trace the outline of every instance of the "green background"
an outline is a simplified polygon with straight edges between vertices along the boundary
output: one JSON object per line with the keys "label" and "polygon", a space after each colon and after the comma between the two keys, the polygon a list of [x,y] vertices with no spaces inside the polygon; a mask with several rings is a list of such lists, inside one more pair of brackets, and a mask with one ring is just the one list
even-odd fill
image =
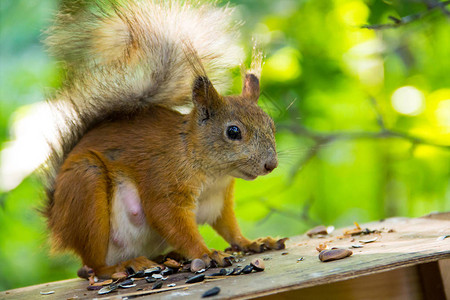
{"label": "green background", "polygon": [[[238,18],[245,20],[242,31],[242,45],[250,53],[253,35],[260,41],[266,55],[262,79],[263,94],[259,103],[276,121],[280,165],[274,172],[253,182],[237,181],[236,210],[243,232],[250,238],[271,235],[280,237],[301,234],[310,227],[320,224],[342,226],[395,216],[417,217],[435,211],[450,210],[450,18],[448,8],[432,8],[438,1],[378,1],[346,0],[294,1],[251,0],[231,2],[237,7]],[[43,30],[50,24],[52,14],[59,4],[53,0],[1,0],[0,5],[1,40],[0,75],[0,138],[2,155],[16,137],[21,119],[37,109],[36,103],[43,101],[48,93],[60,85],[60,72],[56,63],[45,52],[41,43]],[[80,264],[77,258],[69,255],[50,255],[45,221],[37,211],[43,200],[43,189],[36,174],[26,177],[17,187],[0,193],[0,290],[74,277]],[[227,246],[209,227],[201,227],[208,246],[221,249]],[[366,29],[360,25],[396,23],[390,16],[407,23],[390,28]],[[413,95],[400,97],[400,107],[395,106],[395,92],[413,91]],[[234,80],[234,93],[241,89],[238,74]],[[32,143],[23,157],[28,157],[34,150]],[[0,168],[6,167],[3,157]]]}

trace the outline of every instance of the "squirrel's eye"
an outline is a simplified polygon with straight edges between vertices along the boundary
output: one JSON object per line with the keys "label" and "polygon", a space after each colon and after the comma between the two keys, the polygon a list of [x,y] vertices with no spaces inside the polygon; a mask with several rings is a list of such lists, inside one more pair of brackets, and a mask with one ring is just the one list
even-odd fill
{"label": "squirrel's eye", "polygon": [[228,138],[232,140],[240,140],[242,138],[241,133],[241,131],[237,126],[233,125],[228,127],[226,133]]}

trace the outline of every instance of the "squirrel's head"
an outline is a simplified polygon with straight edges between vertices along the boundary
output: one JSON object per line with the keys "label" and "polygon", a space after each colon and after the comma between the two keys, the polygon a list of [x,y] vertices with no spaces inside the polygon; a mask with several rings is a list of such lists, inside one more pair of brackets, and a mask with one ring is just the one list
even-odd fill
{"label": "squirrel's head", "polygon": [[258,77],[249,73],[245,77],[242,94],[234,96],[220,96],[207,77],[200,76],[195,80],[193,90],[193,101],[195,106],[192,114],[197,138],[196,143],[200,146],[202,151],[201,156],[209,161],[209,165],[218,172],[247,180],[252,180],[259,176],[270,173],[278,165],[275,141],[275,127],[272,120],[257,104],[260,92]]}

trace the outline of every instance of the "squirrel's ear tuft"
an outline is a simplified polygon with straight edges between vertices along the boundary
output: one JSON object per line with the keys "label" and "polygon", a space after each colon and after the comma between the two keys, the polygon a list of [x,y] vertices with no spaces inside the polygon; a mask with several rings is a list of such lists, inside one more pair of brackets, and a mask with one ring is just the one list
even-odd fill
{"label": "squirrel's ear tuft", "polygon": [[193,101],[196,106],[200,106],[208,108],[216,108],[220,104],[221,100],[220,96],[210,81],[206,76],[198,76],[195,80],[193,86],[192,97]]}
{"label": "squirrel's ear tuft", "polygon": [[244,85],[243,83],[243,85],[242,96],[247,99],[257,102],[258,99],[260,95],[260,90],[259,79],[253,74],[249,73],[245,75]]}

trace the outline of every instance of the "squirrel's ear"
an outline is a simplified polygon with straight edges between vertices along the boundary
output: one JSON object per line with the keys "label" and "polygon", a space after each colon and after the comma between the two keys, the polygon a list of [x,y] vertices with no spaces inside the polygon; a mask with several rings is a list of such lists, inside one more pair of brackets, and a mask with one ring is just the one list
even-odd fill
{"label": "squirrel's ear", "polygon": [[205,76],[198,76],[194,82],[192,94],[193,101],[195,105],[211,109],[215,108],[220,105],[221,100],[220,96],[213,86],[209,79]]}
{"label": "squirrel's ear", "polygon": [[243,86],[242,95],[243,97],[253,101],[257,102],[258,99],[260,95],[260,90],[259,79],[253,74],[249,73],[245,75],[245,78]]}

